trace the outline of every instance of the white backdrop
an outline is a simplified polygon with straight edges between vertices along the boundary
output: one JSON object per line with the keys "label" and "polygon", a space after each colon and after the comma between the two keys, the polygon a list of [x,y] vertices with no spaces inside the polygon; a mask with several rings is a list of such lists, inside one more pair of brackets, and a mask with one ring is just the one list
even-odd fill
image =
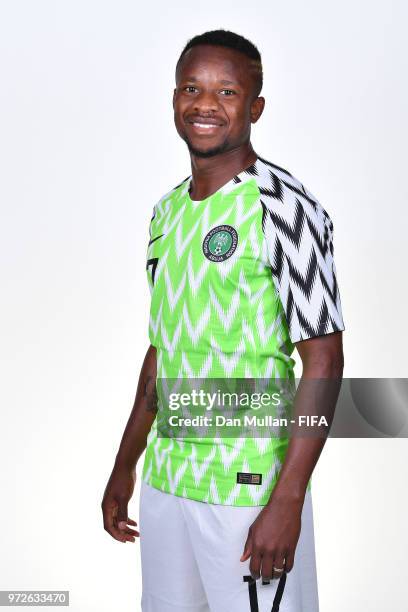
{"label": "white backdrop", "polygon": [[[347,376],[406,377],[406,236],[408,183],[406,179],[407,120],[406,3],[391,0],[293,1],[176,2],[3,0],[0,5],[1,121],[1,359],[1,556],[0,589],[70,589],[73,612],[139,611],[140,586],[139,543],[123,546],[104,533],[100,508],[102,495],[131,406],[147,341],[149,295],[144,267],[148,225],[154,201],[189,174],[189,154],[173,128],[171,101],[175,61],[188,37],[219,26],[242,33],[259,45],[264,61],[266,109],[253,132],[254,149],[262,156],[289,170],[319,198],[334,220],[336,261],[346,325],[345,352]],[[313,495],[321,612],[403,610],[408,596],[406,509],[407,440],[330,440],[315,471]],[[130,505],[130,515],[138,520],[138,491]]]}

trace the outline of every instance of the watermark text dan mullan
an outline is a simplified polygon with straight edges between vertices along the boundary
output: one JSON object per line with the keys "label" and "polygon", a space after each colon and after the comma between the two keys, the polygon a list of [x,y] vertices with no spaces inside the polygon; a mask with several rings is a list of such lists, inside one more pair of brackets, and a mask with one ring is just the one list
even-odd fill
{"label": "watermark text dan mullan", "polygon": [[[168,424],[173,427],[209,427],[213,426],[240,427],[287,427],[291,424],[309,427],[317,426],[319,427],[328,425],[326,418],[320,415],[298,415],[294,418],[267,414],[260,409],[271,407],[276,408],[284,404],[280,393],[276,392],[272,393],[252,393],[210,392],[195,389],[184,393],[169,393],[168,398],[168,409],[172,411],[181,410],[181,414],[168,414]],[[216,411],[225,410],[229,411],[228,416],[224,414],[201,414],[191,415],[191,408],[203,411]],[[249,411],[262,411],[262,416],[255,414]],[[190,412],[189,416],[185,416],[184,411],[185,407]],[[230,409],[234,409],[238,412],[232,417]]]}

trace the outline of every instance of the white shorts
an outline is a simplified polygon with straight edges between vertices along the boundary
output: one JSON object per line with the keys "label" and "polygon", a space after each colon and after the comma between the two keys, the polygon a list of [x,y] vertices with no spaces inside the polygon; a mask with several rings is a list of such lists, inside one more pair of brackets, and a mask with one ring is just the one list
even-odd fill
{"label": "white shorts", "polygon": [[294,567],[286,576],[286,580],[273,580],[268,584],[262,584],[262,579],[255,582],[250,578],[249,565],[250,561],[240,562],[249,527],[260,511],[261,507],[238,507],[212,504],[192,500],[165,493],[142,482],[140,501],[140,538],[142,573],[142,598],[141,603],[143,612],[272,612],[318,612],[318,601],[311,492],[307,491],[302,512],[302,527],[295,555]]}

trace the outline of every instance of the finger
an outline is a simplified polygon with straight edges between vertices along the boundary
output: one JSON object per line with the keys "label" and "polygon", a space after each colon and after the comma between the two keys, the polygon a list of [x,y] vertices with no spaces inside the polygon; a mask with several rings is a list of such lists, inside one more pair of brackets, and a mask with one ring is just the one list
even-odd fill
{"label": "finger", "polygon": [[264,581],[268,581],[272,580],[273,576],[274,555],[271,553],[267,554],[262,555],[261,572],[262,580]]}
{"label": "finger", "polygon": [[107,529],[111,536],[115,539],[122,542],[125,542],[127,537],[123,531],[119,529],[118,529],[116,525],[113,525],[113,526]]}
{"label": "finger", "polygon": [[250,573],[253,579],[256,580],[260,578],[261,560],[261,554],[257,552],[252,552],[251,557],[250,565],[249,567]]}
{"label": "finger", "polygon": [[294,564],[294,558],[295,554],[294,551],[290,551],[290,550],[286,552],[285,569],[286,572],[290,572],[293,568]]}
{"label": "finger", "polygon": [[140,534],[139,531],[128,528],[124,529],[126,530],[122,530],[122,533],[126,533],[125,534],[134,536],[139,537]]}
{"label": "finger", "polygon": [[[286,554],[281,551],[277,551],[275,555],[273,566],[273,578],[275,579],[279,579],[282,575],[284,573],[285,567],[285,555]],[[278,571],[281,570],[283,571]]]}
{"label": "finger", "polygon": [[125,534],[123,535],[123,539],[122,541],[126,543],[126,542],[130,542],[134,543],[135,541],[135,537],[127,534]]}
{"label": "finger", "polygon": [[133,530],[126,526],[125,529],[121,528],[119,528],[117,523],[115,519],[115,533],[119,535],[117,536],[119,537],[115,538],[122,542],[126,542],[129,541],[133,542],[135,541],[135,537],[139,537],[139,533],[137,531]]}
{"label": "finger", "polygon": [[247,560],[251,555],[252,542],[251,537],[249,534],[245,543],[243,553],[241,556],[240,561],[243,562]]}
{"label": "finger", "polygon": [[131,519],[129,519],[125,522],[126,521],[121,521],[117,526],[119,529],[121,531],[128,534],[134,535],[138,537],[140,535],[138,530],[131,529],[128,525],[137,526],[137,522]]}

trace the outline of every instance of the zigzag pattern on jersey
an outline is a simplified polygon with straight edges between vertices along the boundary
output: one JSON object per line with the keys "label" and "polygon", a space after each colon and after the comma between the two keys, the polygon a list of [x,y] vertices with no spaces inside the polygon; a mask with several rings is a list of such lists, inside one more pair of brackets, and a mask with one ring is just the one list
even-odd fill
{"label": "zigzag pattern on jersey", "polygon": [[274,279],[285,311],[292,342],[337,331],[344,329],[339,292],[333,255],[333,224],[328,214],[310,191],[306,189],[302,183],[285,170],[259,157],[257,161],[246,172],[255,178],[259,188],[261,205],[263,210],[262,225],[264,232]]}
{"label": "zigzag pattern on jersey", "polygon": [[[149,330],[150,341],[157,349],[157,374],[160,379],[209,378],[292,378],[294,361],[291,357],[293,342],[342,328],[341,309],[333,262],[332,223],[326,212],[301,183],[286,171],[258,157],[252,166],[233,178],[217,192],[202,202],[193,202],[188,195],[191,176],[166,194],[153,208],[147,259],[148,281],[152,296]],[[158,437],[156,423],[149,434],[143,474],[144,481],[166,492],[212,503],[239,505],[264,505],[276,481],[287,450],[287,440],[272,438],[222,438],[222,432],[211,438],[201,431],[200,437],[172,439]],[[238,244],[234,254],[223,262],[211,263],[202,253],[202,243],[209,230],[221,224],[231,224],[238,233]],[[236,472],[254,472],[264,474],[261,486],[236,483]],[[177,382],[171,391],[177,392]]]}
{"label": "zigzag pattern on jersey", "polygon": [[[254,261],[259,260],[260,268],[266,260],[266,246],[262,236],[260,220],[259,191],[253,189],[248,205],[248,194],[242,194],[236,176],[231,183],[231,190],[235,189],[234,197],[221,208],[217,216],[210,216],[210,205],[204,207],[203,211],[188,217],[188,222],[184,221],[187,203],[182,200],[188,187],[186,183],[171,191],[155,206],[153,216],[155,237],[150,230],[149,248],[157,239],[172,233],[174,237],[159,259],[148,256],[148,266],[154,261],[154,266],[149,284],[151,292],[155,284],[164,284],[163,298],[159,305],[151,310],[150,321],[151,340],[153,344],[159,339],[166,352],[166,362],[179,358],[180,366],[176,374],[171,364],[172,375],[193,377],[216,376],[236,376],[262,376],[263,372],[255,373],[248,363],[244,366],[245,353],[254,352],[256,343],[265,348],[276,340],[286,352],[285,341],[281,335],[282,317],[272,318],[265,305],[264,295],[271,289],[270,280],[264,275],[257,291],[253,291],[240,262],[245,249],[249,250]],[[240,235],[238,248],[232,257],[215,265],[201,255],[201,242],[211,227],[231,222]],[[216,291],[207,277],[211,265],[213,274],[218,275],[221,289],[234,268],[239,268],[237,288],[224,296],[222,291]],[[220,347],[218,338],[206,332],[216,320],[220,324],[224,333],[228,334],[234,325],[234,335],[230,337],[231,342],[236,341],[235,346]],[[257,328],[253,329],[242,313],[247,311],[241,302],[244,297],[256,311]],[[181,351],[181,345],[185,345],[186,331],[189,339],[188,353],[194,353],[194,366],[186,351]],[[201,362],[197,365],[203,336],[206,336],[206,352],[201,351]],[[206,299],[201,301],[197,298],[206,280]],[[162,316],[164,307],[174,315],[169,326],[168,317]],[[271,360],[265,362],[265,375],[273,375],[270,366]],[[199,245],[191,248],[192,240],[199,238]],[[174,266],[180,264],[181,268],[175,272]],[[223,196],[228,192],[224,187]],[[248,228],[241,232],[244,225]],[[165,375],[165,369],[159,375]]]}
{"label": "zigzag pattern on jersey", "polygon": [[[262,219],[258,188],[250,175],[234,178],[204,203],[191,201],[187,196],[189,184],[188,178],[167,194],[155,205],[151,221],[147,265],[149,285],[152,295],[149,331],[151,343],[157,347],[157,372],[160,379],[252,377],[285,377],[291,372],[292,364],[287,348],[288,334],[281,305],[273,285],[267,261],[267,251],[261,225]],[[267,501],[284,459],[286,441],[268,438],[222,438],[222,430],[214,437],[206,436],[202,429],[194,437],[173,439],[159,438],[156,423],[149,435],[143,477],[146,482],[166,492],[208,502],[238,505],[263,505]],[[232,225],[238,233],[239,239],[236,251],[229,259],[215,264],[203,256],[202,243],[209,229],[225,223]],[[264,474],[261,486],[236,483],[236,472],[258,471]],[[177,381],[167,393],[179,391]]]}

